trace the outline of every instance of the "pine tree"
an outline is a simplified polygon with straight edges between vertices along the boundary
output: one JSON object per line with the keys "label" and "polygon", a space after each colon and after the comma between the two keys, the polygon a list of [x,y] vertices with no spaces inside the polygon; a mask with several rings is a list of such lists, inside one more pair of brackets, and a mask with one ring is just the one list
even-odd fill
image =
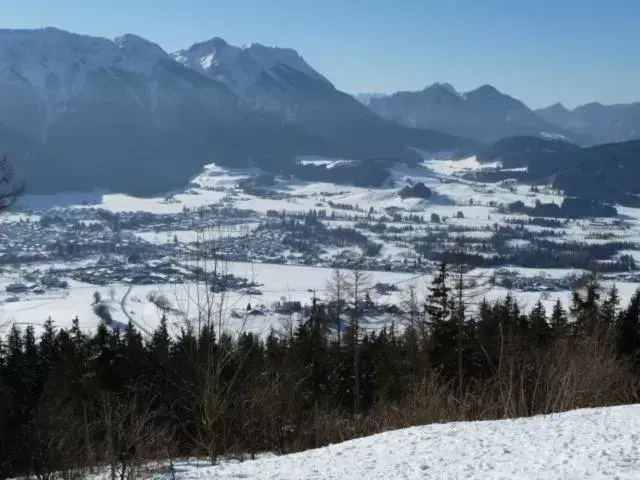
{"label": "pine tree", "polygon": [[640,359],[640,288],[634,294],[630,301],[628,306],[621,314],[619,319],[618,334],[618,351],[623,355],[627,356],[636,364]]}
{"label": "pine tree", "polygon": [[538,342],[538,345],[543,347],[547,345],[551,339],[551,329],[547,321],[546,311],[541,301],[539,299],[529,314],[529,323],[534,335]]}
{"label": "pine tree", "polygon": [[606,297],[602,303],[600,311],[600,324],[604,329],[609,330],[616,326],[618,311],[620,304],[620,297],[616,285],[613,285],[608,292]]}
{"label": "pine tree", "polygon": [[24,344],[23,367],[23,380],[25,391],[30,400],[29,404],[29,408],[33,410],[42,390],[40,370],[40,361],[38,347],[36,340],[35,331],[33,325],[29,325],[25,330],[23,344]]}
{"label": "pine tree", "polygon": [[145,373],[148,369],[147,360],[148,360],[143,343],[141,334],[136,329],[130,320],[125,329],[123,339],[123,344],[121,349],[122,359],[122,366],[127,369],[126,376],[134,379]]}
{"label": "pine tree", "polygon": [[5,382],[11,387],[17,390],[19,389],[22,383],[22,375],[24,368],[23,340],[22,333],[18,327],[14,324],[10,330],[7,340],[7,355],[5,373]]}
{"label": "pine tree", "polygon": [[450,296],[451,290],[447,285],[448,275],[447,265],[441,262],[437,274],[432,281],[425,306],[425,311],[427,318],[428,324],[432,325],[441,324],[447,321],[451,313],[451,300]]}
{"label": "pine tree", "polygon": [[428,294],[425,304],[426,324],[428,328],[422,334],[424,339],[428,339],[428,353],[431,365],[448,378],[454,378],[457,372],[455,359],[458,345],[458,330],[453,313],[453,300],[451,296],[451,290],[447,284],[448,278],[448,271],[446,263],[442,263],[428,290]]}
{"label": "pine tree", "polygon": [[596,332],[599,326],[600,315],[599,311],[600,307],[600,285],[595,276],[591,276],[587,281],[584,294],[581,294],[577,289],[572,293],[571,314],[575,318],[574,327],[574,334],[583,335],[590,335]]}
{"label": "pine tree", "polygon": [[172,344],[168,329],[168,321],[165,313],[163,314],[159,324],[153,334],[150,344],[150,351],[153,363],[157,366],[167,365],[168,363]]}
{"label": "pine tree", "polygon": [[56,333],[53,320],[50,316],[45,322],[43,332],[41,335],[39,344],[41,368],[42,375],[46,377],[49,373],[58,359],[58,354],[56,342]]}
{"label": "pine tree", "polygon": [[567,323],[567,314],[562,304],[559,299],[558,299],[554,305],[552,312],[551,319],[551,326],[553,331],[556,338],[560,337],[566,333]]}
{"label": "pine tree", "polygon": [[334,269],[329,280],[327,282],[326,286],[329,302],[329,314],[336,327],[338,347],[341,343],[342,331],[343,330],[342,319],[343,308],[347,297],[348,287],[348,281],[344,272],[339,269]]}

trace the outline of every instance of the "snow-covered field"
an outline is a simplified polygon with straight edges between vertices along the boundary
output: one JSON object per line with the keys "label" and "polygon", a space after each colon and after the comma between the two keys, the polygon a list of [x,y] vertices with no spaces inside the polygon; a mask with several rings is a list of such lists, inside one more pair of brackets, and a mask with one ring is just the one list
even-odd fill
{"label": "snow-covered field", "polygon": [[[286,479],[307,480],[415,479],[486,480],[635,480],[640,478],[640,405],[579,410],[560,414],[511,420],[439,424],[403,429],[291,455],[269,457],[242,463],[224,463],[216,467],[196,468],[191,465],[180,465],[175,478],[179,480],[247,479],[282,480]],[[168,480],[172,476],[160,476],[157,480]]]}
{"label": "snow-covered field", "polygon": [[[444,232],[453,244],[460,237],[475,242],[489,242],[497,225],[503,225],[515,215],[504,213],[497,207],[518,200],[530,206],[537,201],[560,203],[564,197],[542,186],[534,194],[528,186],[479,183],[461,178],[460,174],[499,166],[480,164],[474,156],[463,160],[451,160],[426,157],[424,164],[413,168],[397,166],[391,172],[393,187],[369,188],[277,178],[272,190],[283,196],[270,198],[258,197],[238,189],[238,182],[261,172],[255,169],[228,169],[211,164],[182,192],[162,198],[138,198],[123,194],[75,193],[46,196],[25,196],[19,205],[26,210],[3,217],[0,225],[21,221],[37,223],[44,213],[58,209],[85,211],[90,207],[97,207],[113,212],[144,212],[179,216],[187,210],[214,205],[254,211],[251,216],[233,225],[225,225],[225,237],[250,237],[270,211],[303,214],[320,207],[329,216],[336,212],[339,218],[331,221],[331,228],[341,227],[354,228],[356,222],[343,217],[355,212],[363,218],[371,207],[376,212],[370,222],[374,223],[391,209],[426,218],[424,223],[385,223],[387,227],[409,227],[413,229],[396,241],[387,241],[367,230],[361,230],[366,237],[383,245],[378,258],[396,267],[416,260],[414,240],[431,233]],[[0,326],[12,322],[40,325],[51,316],[59,326],[68,326],[76,315],[84,328],[93,329],[98,321],[92,310],[91,303],[96,290],[108,301],[116,321],[126,322],[128,315],[144,329],[153,330],[162,314],[146,298],[151,291],[164,295],[175,306],[172,321],[176,323],[197,318],[199,298],[196,285],[171,283],[129,286],[125,281],[105,287],[71,280],[68,291],[48,291],[42,295],[27,294],[16,296],[0,293]],[[294,300],[309,304],[314,291],[322,299],[326,293],[326,282],[332,271],[328,268],[292,265],[302,257],[288,257],[285,264],[231,262],[229,272],[261,283],[261,295],[230,293],[226,299],[225,311],[234,313],[227,323],[232,329],[244,328],[259,332],[264,332],[282,323],[282,317],[273,313],[272,303],[284,300]],[[640,209],[619,207],[620,223],[615,225],[611,220],[582,220],[566,222],[559,229],[563,236],[550,238],[560,243],[570,241],[601,245],[611,239],[640,245]],[[139,240],[163,247],[173,243],[188,245],[202,240],[203,232],[187,224],[179,229],[147,229],[130,232]],[[413,285],[422,293],[431,278],[428,274],[390,272],[381,270],[372,273],[372,281],[394,284],[403,289]],[[540,299],[548,309],[558,299],[568,302],[569,290],[546,292],[542,289],[512,292],[527,309]],[[513,268],[521,278],[535,277],[556,279],[582,273],[578,270]],[[436,193],[431,199],[401,198],[397,192],[402,186],[422,182]],[[625,302],[640,284],[621,275],[615,282]],[[327,246],[322,258],[328,264],[332,257],[351,251],[358,251],[358,247],[348,245],[344,247]],[[0,280],[0,291],[11,283],[22,281],[16,273],[5,271]],[[329,166],[344,160],[309,157],[300,161]],[[510,293],[505,287],[496,287],[484,293],[490,300]],[[394,292],[379,300],[389,303],[401,303],[403,292]],[[630,248],[617,252],[640,260],[640,250]],[[477,269],[471,274],[489,278],[496,272],[490,269]],[[525,229],[532,234],[542,233],[546,227],[528,224]],[[526,248],[531,241],[515,239],[508,242],[514,247]],[[247,303],[264,314],[247,317]],[[427,221],[433,213],[446,220],[436,225]],[[385,324],[386,318],[370,320],[371,329]],[[287,255],[288,250],[276,245],[277,254]]]}
{"label": "snow-covered field", "polygon": [[[323,300],[328,295],[327,284],[333,271],[329,268],[287,265],[232,262],[225,266],[227,272],[264,285],[259,295],[239,292],[230,292],[212,297],[202,283],[172,283],[148,285],[115,284],[101,287],[72,280],[68,289],[49,292],[43,295],[26,294],[17,302],[6,302],[7,295],[0,296],[0,336],[14,323],[23,326],[34,325],[38,332],[48,318],[52,318],[58,327],[70,327],[74,318],[78,317],[81,328],[92,332],[100,322],[92,308],[95,291],[106,302],[115,321],[125,325],[130,317],[144,333],[151,333],[158,325],[163,313],[149,298],[150,295],[163,295],[173,308],[167,314],[171,326],[176,332],[189,321],[195,326],[199,320],[207,316],[211,308],[224,315],[219,324],[231,332],[249,331],[261,335],[267,335],[271,328],[281,331],[289,320],[289,316],[276,313],[272,305],[279,301],[297,301],[309,305],[314,294]],[[424,297],[432,275],[373,271],[368,273],[371,296],[375,302],[401,304],[409,287],[413,287],[420,298]],[[479,303],[482,298],[499,299],[510,293],[516,297],[523,308],[528,309],[540,300],[549,313],[558,299],[568,306],[570,301],[570,292],[535,292],[513,291],[500,287],[482,290],[482,295],[469,300],[470,308]],[[575,272],[571,270],[556,270],[516,269],[522,277],[546,276],[559,278]],[[371,317],[364,314],[361,328],[366,331],[389,325],[391,319],[384,315]],[[616,286],[623,302],[628,301],[638,287],[636,283],[618,282]],[[379,296],[371,287],[378,281],[398,286],[398,291]],[[494,273],[489,269],[476,269],[468,273],[471,278],[483,279]],[[0,283],[0,291],[11,282],[11,278],[5,278]],[[612,287],[613,282],[603,282],[604,287]],[[247,305],[252,305],[253,313],[247,313]],[[403,322],[401,317],[392,319],[396,322]],[[294,314],[294,322],[299,318]]]}
{"label": "snow-covered field", "polygon": [[[158,325],[163,313],[148,298],[150,293],[164,296],[175,310],[168,315],[172,326],[178,328],[188,321],[197,324],[199,315],[202,319],[210,307],[224,314],[223,326],[230,331],[251,331],[258,334],[267,334],[271,327],[280,328],[287,318],[273,312],[271,305],[281,300],[296,301],[309,304],[314,293],[322,298],[326,290],[326,284],[332,273],[332,269],[304,266],[231,262],[224,266],[226,272],[263,284],[260,295],[231,292],[221,295],[210,296],[205,285],[196,283],[176,284],[136,285],[132,287],[124,284],[100,286],[71,282],[69,289],[43,295],[26,295],[18,302],[5,302],[0,305],[0,335],[4,321],[6,329],[10,323],[41,327],[50,316],[58,327],[70,327],[74,318],[78,316],[80,327],[91,331],[97,327],[99,320],[93,312],[94,293],[98,292],[107,303],[115,321],[126,324],[129,316],[141,328],[149,332]],[[371,284],[382,281],[400,286],[413,284],[423,277],[410,274],[386,272],[370,272]],[[394,292],[384,297],[391,302],[400,302],[399,293]],[[248,304],[260,312],[249,315],[246,308]],[[382,319],[371,323],[370,328],[381,327]],[[0,283],[1,290],[11,282],[10,278]],[[362,327],[367,329],[367,318]],[[121,305],[122,298],[127,300]]]}

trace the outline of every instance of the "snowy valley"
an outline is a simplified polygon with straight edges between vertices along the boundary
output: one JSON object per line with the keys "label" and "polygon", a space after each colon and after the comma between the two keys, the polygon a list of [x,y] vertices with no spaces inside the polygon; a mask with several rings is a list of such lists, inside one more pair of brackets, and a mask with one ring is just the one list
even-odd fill
{"label": "snowy valley", "polygon": [[[111,39],[50,28],[0,30],[0,478],[50,480],[369,479],[640,479],[640,143],[639,103],[534,109],[488,84],[463,92],[441,81],[414,92],[347,94],[293,49],[253,43],[239,47],[218,36],[170,50],[132,33]],[[378,68],[391,70],[388,55],[382,51]]]}
{"label": "snowy valley", "polygon": [[[498,164],[479,164],[474,156],[459,161],[427,155],[418,167],[396,167],[385,187],[373,188],[304,181],[272,175],[256,169],[231,169],[210,164],[185,190],[164,197],[140,198],[122,194],[90,194],[26,195],[3,221],[4,250],[0,252],[3,269],[2,317],[8,326],[12,321],[40,326],[50,317],[60,326],[68,326],[76,316],[83,328],[94,329],[100,321],[91,308],[96,291],[107,302],[115,325],[124,325],[130,319],[147,332],[153,331],[164,312],[150,298],[160,295],[168,299],[173,325],[197,321],[196,291],[212,287],[202,267],[220,264],[230,283],[222,288],[226,324],[233,330],[247,329],[263,336],[302,315],[314,295],[329,302],[327,287],[333,269],[351,270],[356,266],[372,272],[371,298],[374,304],[366,315],[366,328],[379,329],[405,310],[404,297],[411,288],[423,295],[440,261],[456,262],[451,252],[456,248],[464,248],[464,262],[474,268],[467,275],[488,300],[513,293],[527,310],[540,300],[549,310],[558,299],[568,304],[570,293],[587,271],[596,270],[605,286],[616,285],[626,302],[640,283],[635,261],[640,253],[640,208],[618,207],[619,215],[613,218],[553,219],[510,210],[510,205],[562,204],[563,196],[546,185],[533,187],[512,181],[490,183],[467,179],[472,172],[503,171]],[[329,168],[345,160],[305,158],[299,161]]]}

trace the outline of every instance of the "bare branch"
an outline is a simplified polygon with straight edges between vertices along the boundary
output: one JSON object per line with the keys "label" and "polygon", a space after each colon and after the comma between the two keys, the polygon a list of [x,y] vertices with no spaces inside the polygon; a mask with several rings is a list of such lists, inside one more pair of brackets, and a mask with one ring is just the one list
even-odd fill
{"label": "bare branch", "polygon": [[25,188],[24,183],[16,182],[15,179],[15,173],[7,155],[5,155],[0,161],[0,212],[5,211],[14,205],[16,201],[24,192]]}

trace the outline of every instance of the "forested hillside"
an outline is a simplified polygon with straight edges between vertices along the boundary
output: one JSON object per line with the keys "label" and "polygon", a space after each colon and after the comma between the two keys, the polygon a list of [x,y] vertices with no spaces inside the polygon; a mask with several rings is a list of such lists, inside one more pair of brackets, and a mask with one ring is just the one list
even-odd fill
{"label": "forested hillside", "polygon": [[107,315],[95,334],[82,333],[77,318],[71,330],[57,329],[50,320],[38,339],[32,326],[22,330],[15,324],[0,347],[0,477],[31,474],[39,478],[49,478],[52,471],[67,471],[67,478],[82,478],[96,464],[111,468],[117,478],[125,478],[148,460],[196,456],[215,462],[225,455],[252,455],[265,451],[280,453],[296,451],[400,427],[453,420],[494,419],[556,412],[574,408],[634,402],[638,397],[638,354],[640,350],[640,292],[626,305],[620,305],[616,290],[605,291],[591,278],[574,294],[571,306],[558,304],[548,313],[541,304],[525,312],[512,297],[478,304],[468,291],[454,287],[462,270],[442,266],[423,300],[409,292],[406,303],[387,327],[375,333],[362,331],[362,312],[371,305],[368,295],[357,294],[358,272],[350,276],[351,286],[326,305],[314,300],[303,322],[279,333],[272,332],[264,338],[247,333],[234,336],[221,331],[213,313],[199,325],[167,325],[166,318],[148,339],[130,323],[122,332],[112,329]]}

